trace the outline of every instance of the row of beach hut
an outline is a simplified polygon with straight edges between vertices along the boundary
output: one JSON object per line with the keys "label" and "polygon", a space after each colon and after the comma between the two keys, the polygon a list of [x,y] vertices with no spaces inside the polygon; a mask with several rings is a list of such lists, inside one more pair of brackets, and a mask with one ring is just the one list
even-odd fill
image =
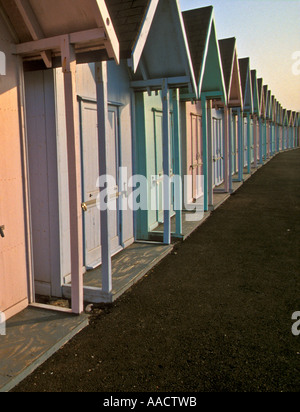
{"label": "row of beach hut", "polygon": [[[181,12],[178,0],[0,0],[0,137],[2,158],[0,164],[0,310],[7,319],[31,305],[38,305],[40,296],[71,299],[70,312],[81,314],[85,302],[109,302],[113,300],[114,280],[114,258],[125,254],[119,270],[128,277],[151,249],[161,256],[174,239],[183,239],[187,215],[191,218],[198,207],[205,213],[213,210],[215,196],[233,193],[235,182],[240,182],[279,152],[299,147],[300,114],[294,111],[285,109],[252,67],[249,58],[238,58],[236,38],[218,39],[212,6]],[[84,281],[96,273],[100,284],[90,285]],[[138,245],[134,259],[125,253]]]}

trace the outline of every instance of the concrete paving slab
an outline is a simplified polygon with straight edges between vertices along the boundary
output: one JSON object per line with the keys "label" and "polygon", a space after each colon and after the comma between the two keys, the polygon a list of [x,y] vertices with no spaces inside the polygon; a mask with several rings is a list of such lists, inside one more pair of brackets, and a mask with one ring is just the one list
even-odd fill
{"label": "concrete paving slab", "polygon": [[0,392],[8,392],[30,374],[63,346],[80,331],[88,325],[88,316],[84,314],[80,316],[49,310],[29,307],[14,317],[7,321],[6,328],[6,336],[0,336]]}

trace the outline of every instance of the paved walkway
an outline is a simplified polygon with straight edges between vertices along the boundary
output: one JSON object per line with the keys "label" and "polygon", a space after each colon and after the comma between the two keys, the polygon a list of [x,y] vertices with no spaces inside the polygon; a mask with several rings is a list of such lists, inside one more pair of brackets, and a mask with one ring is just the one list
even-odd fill
{"label": "paved walkway", "polygon": [[184,391],[300,391],[300,349],[299,338],[292,335],[292,314],[300,309],[299,295],[300,285],[300,149],[279,154],[253,176],[196,231],[184,242],[177,245],[173,251],[141,281],[112,305],[98,308],[90,320],[90,325],[17,387],[15,391],[97,391],[101,392]]}

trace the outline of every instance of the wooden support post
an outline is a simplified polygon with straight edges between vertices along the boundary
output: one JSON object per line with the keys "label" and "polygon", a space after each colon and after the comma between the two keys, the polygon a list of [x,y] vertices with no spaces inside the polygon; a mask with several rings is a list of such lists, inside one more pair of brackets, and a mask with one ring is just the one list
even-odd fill
{"label": "wooden support post", "polygon": [[252,151],[251,142],[251,120],[250,113],[247,113],[247,147],[248,145],[247,152],[247,170],[248,174],[251,174]]}
{"label": "wooden support post", "polygon": [[264,135],[264,160],[267,160],[267,130],[268,124],[267,120],[265,120]]}
{"label": "wooden support post", "polygon": [[[179,89],[175,89],[173,92],[173,105],[174,127],[174,174],[178,176],[182,177],[181,149],[180,128],[180,114],[179,101],[180,103]],[[182,235],[182,188],[174,188],[175,192],[178,198],[176,203],[178,203],[176,210],[176,235],[178,236]],[[181,209],[177,210],[179,205]]]}
{"label": "wooden support post", "polygon": [[231,152],[230,148],[231,146],[230,141],[229,120],[229,114],[230,112],[227,106],[225,104],[224,109],[224,189],[226,193],[229,193],[230,189],[231,164],[230,158],[231,156]]}
{"label": "wooden support post", "polygon": [[228,116],[229,116],[228,120],[229,136],[229,192],[232,193],[233,191],[233,147],[234,149],[232,142],[233,144],[233,136],[232,117],[232,109],[229,109],[228,112]]}
{"label": "wooden support post", "polygon": [[264,131],[263,120],[261,117],[259,120],[259,132],[260,130],[259,137],[260,142],[259,147],[259,152],[260,158],[259,162],[262,166],[263,162],[263,137]]}
{"label": "wooden support post", "polygon": [[254,167],[257,168],[257,160],[258,156],[257,149],[257,117],[255,114],[253,117],[253,137],[254,143],[253,141],[254,147]]}
{"label": "wooden support post", "polygon": [[[107,176],[108,162],[107,150],[108,146],[107,141],[108,134],[107,130],[108,126],[108,106],[107,83],[107,65],[105,61],[100,63],[96,63],[95,68],[97,99],[97,113],[98,131],[99,153],[99,164],[100,176]],[[112,292],[112,273],[111,250],[110,219],[110,212],[109,207],[101,209],[100,213],[101,221],[101,233],[102,255],[102,291],[109,294]],[[102,190],[106,190],[108,188],[101,188]]]}
{"label": "wooden support post", "polygon": [[269,127],[269,132],[270,130],[269,135],[269,157],[272,157],[273,153],[273,126],[272,122],[270,122]]}
{"label": "wooden support post", "polygon": [[70,45],[68,36],[64,36],[61,47],[62,57],[62,63],[64,78],[65,106],[67,143],[68,161],[69,193],[70,225],[71,272],[72,306],[72,310],[75,314],[79,314],[83,312],[83,245],[82,220],[82,214],[81,203],[82,199],[81,186],[81,160],[80,147],[79,120],[76,87],[76,64],[75,51],[74,47]]}
{"label": "wooden support post", "polygon": [[207,161],[208,169],[208,208],[214,207],[213,206],[213,202],[214,198],[213,193],[213,128],[212,107],[212,100],[208,100],[207,121],[207,129],[208,147],[207,145],[208,155]]}
{"label": "wooden support post", "polygon": [[203,147],[203,162],[204,184],[204,211],[208,211],[208,129],[207,108],[207,102],[206,97],[204,94],[201,98],[202,112],[202,125]]}
{"label": "wooden support post", "polygon": [[238,109],[238,146],[239,144],[238,151],[238,166],[239,164],[238,171],[238,179],[241,183],[243,181],[244,173],[243,174],[244,164],[244,130],[243,117],[243,113],[241,109]]}
{"label": "wooden support post", "polygon": [[163,81],[162,93],[163,107],[163,163],[164,177],[163,188],[164,194],[163,198],[164,210],[164,244],[171,245],[171,186],[170,177],[171,157],[170,150],[171,146],[171,142],[170,115],[170,93],[167,80],[165,78]]}

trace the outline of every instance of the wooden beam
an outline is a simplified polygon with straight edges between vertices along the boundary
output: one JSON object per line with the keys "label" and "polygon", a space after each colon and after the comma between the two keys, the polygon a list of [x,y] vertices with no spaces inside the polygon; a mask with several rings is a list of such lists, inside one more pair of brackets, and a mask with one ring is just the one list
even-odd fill
{"label": "wooden beam", "polygon": [[226,193],[229,193],[230,189],[230,180],[229,182],[231,172],[230,171],[230,155],[231,157],[230,142],[229,121],[229,110],[227,105],[225,105],[224,108],[224,189]]}
{"label": "wooden beam", "polygon": [[114,27],[106,5],[104,0],[90,0],[90,8],[92,11],[98,28],[103,28],[105,32],[107,37],[107,41],[105,41],[105,44],[109,57],[114,59],[118,65],[120,62],[120,50],[119,41],[116,35]]}
{"label": "wooden beam", "polygon": [[153,20],[159,1],[160,0],[151,0],[149,6],[148,4],[148,9],[141,29],[136,43],[132,54],[132,69],[134,73],[135,73],[137,69],[144,49],[152,24]]}
{"label": "wooden beam", "polygon": [[[22,43],[15,46],[15,53],[22,55],[37,53],[48,50],[59,49],[65,37],[64,35],[60,36],[56,36],[42,39],[30,42]],[[106,35],[103,29],[98,28],[85,31],[72,33],[69,36],[70,44],[87,43],[91,41],[99,40],[103,41],[106,39]]]}
{"label": "wooden beam", "polygon": [[243,173],[244,167],[244,129],[243,114],[242,110],[238,109],[238,180],[243,183],[244,177],[244,171]]}
{"label": "wooden beam", "polygon": [[64,80],[65,102],[66,127],[67,141],[68,168],[69,186],[69,201],[70,223],[71,268],[72,306],[72,310],[75,314],[79,314],[83,312],[83,275],[82,271],[83,265],[83,238],[81,202],[82,198],[81,189],[81,159],[80,148],[79,119],[76,86],[76,60],[74,47],[69,42],[69,37],[65,36],[64,40],[61,45],[62,61]]}
{"label": "wooden beam", "polygon": [[162,89],[162,86],[165,80],[167,80],[169,86],[174,87],[176,86],[187,85],[191,82],[191,80],[189,76],[180,76],[178,77],[174,77],[166,79],[161,78],[144,80],[138,81],[132,81],[131,83],[131,87],[135,89],[145,89],[145,91],[148,87],[152,88],[156,88],[160,90]]}
{"label": "wooden beam", "polygon": [[163,107],[163,162],[164,180],[163,184],[164,200],[164,244],[168,245],[171,244],[171,194],[170,171],[171,160],[170,149],[171,145],[170,126],[170,93],[168,85],[168,81],[165,79],[163,83],[162,93]]}
{"label": "wooden beam", "polygon": [[208,108],[207,101],[204,95],[201,97],[202,115],[202,124],[203,146],[203,164],[204,184],[204,211],[208,211]]}
{"label": "wooden beam", "polygon": [[[97,63],[95,67],[96,86],[97,94],[97,108],[98,130],[99,152],[99,164],[100,176],[107,176],[108,166],[108,156],[107,152],[108,144],[107,140],[109,135],[108,131],[108,113],[107,68],[106,62]],[[112,292],[112,272],[111,249],[110,212],[109,205],[105,208],[101,208],[100,214],[101,224],[102,261],[102,291],[109,294]],[[100,188],[101,190],[105,190],[105,188]]]}
{"label": "wooden beam", "polygon": [[[29,2],[25,0],[14,0],[17,7],[33,39],[33,40],[37,40],[45,38],[45,36],[33,11],[31,7]],[[52,60],[51,51],[49,50],[47,51],[42,51],[41,56],[47,68],[52,68]]]}
{"label": "wooden beam", "polygon": [[[173,173],[178,176],[182,176],[181,142],[180,117],[180,96],[179,89],[174,89],[172,98],[173,102],[173,112],[174,120],[173,118],[174,126],[174,169]],[[182,235],[182,191],[180,187],[180,191],[174,187],[174,190],[176,194],[177,200],[180,206],[180,209],[176,208],[175,213],[176,211],[176,235],[178,236]]]}

